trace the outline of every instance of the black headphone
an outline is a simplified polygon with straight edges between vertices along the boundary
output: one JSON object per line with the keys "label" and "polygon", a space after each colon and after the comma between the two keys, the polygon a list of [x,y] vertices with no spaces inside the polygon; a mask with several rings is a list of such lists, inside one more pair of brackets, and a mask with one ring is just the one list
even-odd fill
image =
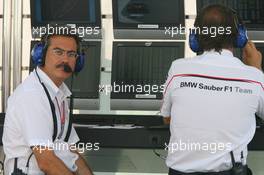
{"label": "black headphone", "polygon": [[[233,9],[226,7],[229,10],[233,13],[234,19],[233,19],[237,30],[237,34],[236,39],[234,45],[235,47],[239,48],[243,48],[246,44],[248,41],[247,31],[246,28],[243,23],[242,19],[238,16],[236,11]],[[198,41],[198,33],[197,35],[195,29],[193,29],[190,31],[189,38],[189,45],[192,51],[197,53],[198,52],[202,51],[202,49]],[[196,20],[198,20],[197,18]]]}
{"label": "black headphone", "polygon": [[[32,60],[34,65],[37,66],[43,66],[45,63],[45,58],[46,54],[49,44],[49,38],[54,35],[45,35],[41,40],[39,43],[35,44],[31,52]],[[79,42],[78,36],[72,35],[69,36],[74,36],[75,39],[77,43],[77,58],[75,66],[74,72],[79,72],[83,69],[84,65],[84,62],[85,56],[84,52],[81,52],[81,42]],[[63,34],[62,36],[64,36]]]}

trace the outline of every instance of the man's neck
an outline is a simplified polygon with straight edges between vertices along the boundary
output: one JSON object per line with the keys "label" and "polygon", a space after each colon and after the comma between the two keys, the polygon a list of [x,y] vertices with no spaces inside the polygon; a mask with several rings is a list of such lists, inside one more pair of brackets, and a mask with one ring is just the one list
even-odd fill
{"label": "man's neck", "polygon": [[228,50],[232,52],[233,54],[234,52],[234,48],[225,48]]}
{"label": "man's neck", "polygon": [[51,80],[58,88],[62,85],[63,81],[58,79],[57,79],[48,72],[42,67],[39,68],[51,79]]}

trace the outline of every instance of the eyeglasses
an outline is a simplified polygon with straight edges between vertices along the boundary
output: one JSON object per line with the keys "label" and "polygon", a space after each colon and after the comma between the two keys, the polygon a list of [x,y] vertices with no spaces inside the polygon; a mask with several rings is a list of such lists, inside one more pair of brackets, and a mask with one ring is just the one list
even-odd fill
{"label": "eyeglasses", "polygon": [[73,59],[77,58],[78,56],[77,52],[75,51],[67,51],[63,49],[59,48],[53,48],[52,50],[54,55],[58,56],[59,57],[64,56],[65,52],[66,52],[67,57]]}

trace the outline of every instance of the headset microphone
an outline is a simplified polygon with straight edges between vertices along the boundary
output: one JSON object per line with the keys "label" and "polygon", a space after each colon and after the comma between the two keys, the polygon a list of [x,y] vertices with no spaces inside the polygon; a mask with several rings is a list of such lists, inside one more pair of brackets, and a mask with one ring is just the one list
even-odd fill
{"label": "headset microphone", "polygon": [[68,73],[72,73],[73,72],[70,66],[66,64],[64,64],[63,67],[65,72]]}

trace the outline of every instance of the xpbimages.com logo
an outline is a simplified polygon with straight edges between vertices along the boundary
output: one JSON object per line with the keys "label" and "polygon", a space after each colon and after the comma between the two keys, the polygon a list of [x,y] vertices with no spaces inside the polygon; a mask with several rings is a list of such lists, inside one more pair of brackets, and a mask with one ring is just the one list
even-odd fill
{"label": "xpbimages.com logo", "polygon": [[199,27],[187,28],[184,26],[182,26],[181,24],[178,26],[172,26],[164,27],[165,32],[163,33],[166,35],[168,35],[173,38],[174,37],[178,35],[189,35],[190,33],[195,34],[204,35],[208,35],[213,38],[219,35],[231,35],[232,33],[231,27],[230,26],[226,27],[222,26],[217,27],[213,26],[209,27],[203,26],[205,27]]}
{"label": "xpbimages.com logo", "polygon": [[44,150],[55,151],[78,151],[79,153],[83,153],[87,151],[99,151],[100,149],[100,143],[97,142],[93,143],[89,143],[91,142],[86,143],[80,142],[72,144],[69,144],[65,142],[61,142],[57,141],[53,142],[47,141],[49,142],[39,142],[42,143],[37,145],[43,145],[41,146],[34,146],[33,149],[39,150],[41,154]]}
{"label": "xpbimages.com logo", "polygon": [[135,85],[123,84],[123,82],[119,83],[114,82],[112,85],[99,85],[99,92],[101,93],[105,93],[105,95],[107,95],[111,93],[111,92],[116,93],[143,93],[147,95],[149,95],[152,93],[163,93],[164,91],[165,85],[155,85],[145,84],[143,85],[139,84]]}
{"label": "xpbimages.com logo", "polygon": [[217,142],[219,143],[213,142],[210,143],[206,142],[194,142],[189,140],[187,141],[183,141],[180,139],[179,141],[170,143],[169,144],[165,143],[165,150],[169,152],[169,153],[173,153],[177,151],[205,151],[214,154],[220,151],[231,151],[232,149],[232,144],[228,142],[229,143]]}
{"label": "xpbimages.com logo", "polygon": [[89,35],[99,35],[100,33],[100,28],[98,27],[87,27],[77,26],[73,24],[69,24],[62,26],[57,25],[52,25],[48,24],[47,26],[38,27],[34,27],[32,28],[32,32],[33,36],[38,36],[42,37],[42,36],[47,34],[50,35],[56,34],[61,35],[67,35],[69,34],[74,35],[78,35],[79,37],[83,37]]}

